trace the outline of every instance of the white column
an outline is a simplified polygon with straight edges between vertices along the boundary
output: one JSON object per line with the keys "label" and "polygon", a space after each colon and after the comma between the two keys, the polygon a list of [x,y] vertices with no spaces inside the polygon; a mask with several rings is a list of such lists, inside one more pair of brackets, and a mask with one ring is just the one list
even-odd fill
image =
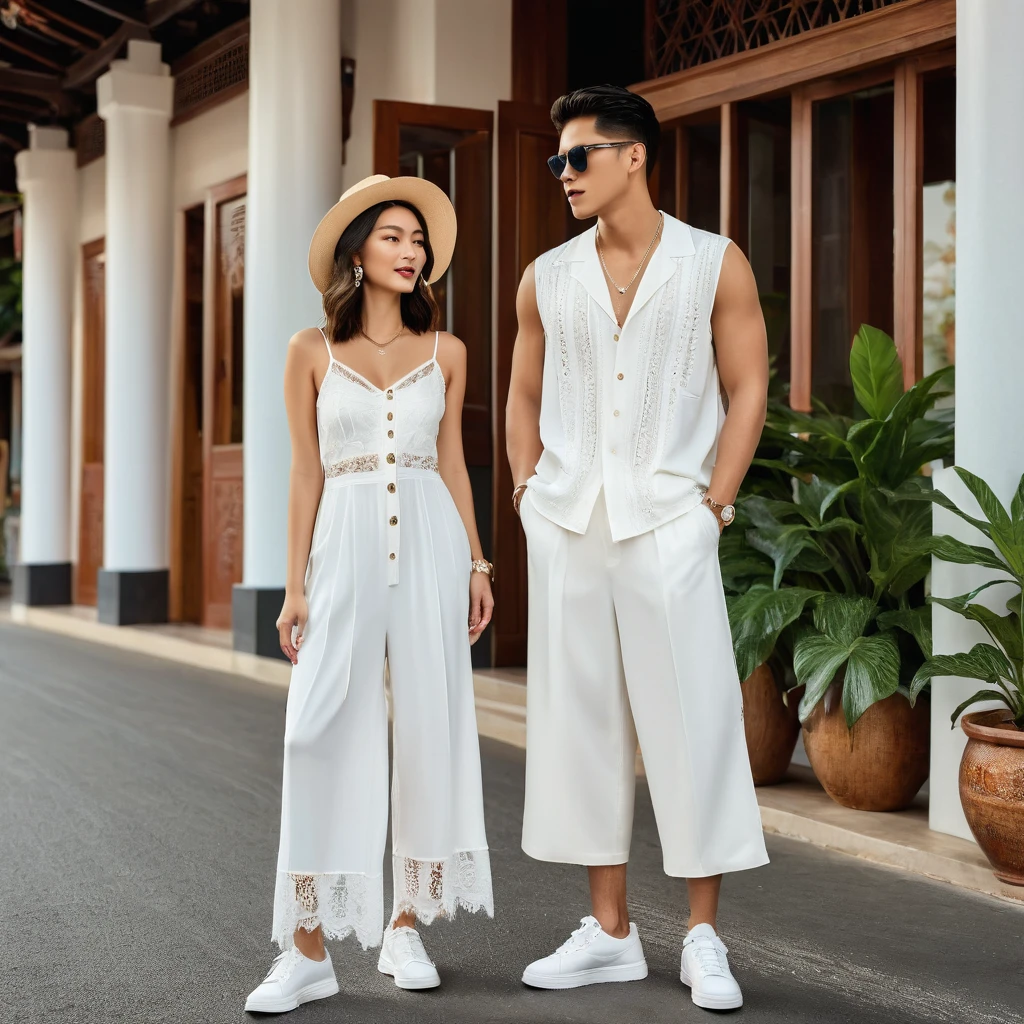
{"label": "white column", "polygon": [[[1024,89],[1024,62],[1020,59],[1019,40],[1024,34],[1024,5],[1017,0],[957,0],[957,139],[956,462],[985,479],[1007,506],[1024,468],[1024,404],[1019,393],[1024,376],[1024,345],[1021,340],[1019,304],[1021,240],[1024,236],[1024,193],[1020,171],[1024,164],[1024,123],[1019,112]],[[969,681],[941,679],[933,683],[932,768],[930,783],[930,825],[935,829],[970,838],[958,796],[958,767],[965,740],[961,729],[950,730],[950,712],[979,686]],[[986,636],[976,626],[937,606],[933,614],[935,652],[948,653],[966,649]],[[932,590],[942,596],[965,593],[984,578],[977,570],[935,561]],[[936,514],[936,532],[954,532],[972,543],[982,543],[980,535],[942,511]],[[961,500],[963,492],[951,469],[937,475],[936,486]],[[982,598],[1003,613],[998,595],[990,589]]]}
{"label": "white column", "polygon": [[30,147],[16,156],[18,187],[24,195],[23,318],[23,452],[20,560],[27,575],[51,578],[42,595],[34,581],[15,596],[29,603],[65,603],[70,601],[70,447],[71,349],[74,273],[74,244],[77,222],[75,153],[68,148],[67,131],[57,128],[30,126]]}
{"label": "white column", "polygon": [[130,41],[127,60],[115,61],[97,83],[98,110],[106,123],[106,268],[104,564],[100,582],[100,615],[104,617],[103,581],[112,574],[149,573],[155,587],[169,566],[169,440],[168,389],[172,263],[171,164],[169,124],[173,105],[173,82],[157,43]]}
{"label": "white column", "polygon": [[[306,259],[313,230],[341,192],[340,0],[252,0],[250,15],[249,88],[249,157],[246,236],[244,387],[244,579],[240,592],[270,591],[268,600],[279,605],[286,574],[288,468],[290,464],[289,434],[283,399],[283,373],[288,339],[298,330],[319,324],[322,314],[321,300],[309,278]],[[237,591],[235,607],[236,646],[241,632],[253,639],[252,623],[242,624]]]}

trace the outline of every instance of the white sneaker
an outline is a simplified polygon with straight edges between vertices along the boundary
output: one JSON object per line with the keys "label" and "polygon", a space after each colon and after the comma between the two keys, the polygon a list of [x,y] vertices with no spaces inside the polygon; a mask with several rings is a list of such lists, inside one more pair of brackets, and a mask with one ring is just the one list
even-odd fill
{"label": "white sneaker", "polygon": [[304,1003],[336,994],[339,990],[329,953],[325,953],[324,961],[315,961],[307,958],[295,946],[276,956],[266,979],[249,995],[244,1008],[249,1012],[278,1013],[292,1010]]}
{"label": "white sneaker", "polygon": [[691,989],[691,1000],[699,1007],[716,1010],[738,1009],[743,1003],[742,993],[728,965],[727,949],[711,926],[707,924],[700,924],[689,931],[684,941],[681,962],[680,980]]}
{"label": "white sneaker", "polygon": [[546,989],[566,989],[601,983],[640,980],[647,977],[648,969],[636,925],[631,923],[629,935],[621,940],[608,935],[593,916],[581,919],[581,925],[554,954],[531,963],[524,972],[522,979],[526,985]]}
{"label": "white sneaker", "polygon": [[409,927],[389,928],[385,931],[378,966],[379,972],[393,976],[397,988],[408,990],[419,990],[435,988],[440,985],[440,978],[435,966],[426,953],[421,938],[415,929]]}

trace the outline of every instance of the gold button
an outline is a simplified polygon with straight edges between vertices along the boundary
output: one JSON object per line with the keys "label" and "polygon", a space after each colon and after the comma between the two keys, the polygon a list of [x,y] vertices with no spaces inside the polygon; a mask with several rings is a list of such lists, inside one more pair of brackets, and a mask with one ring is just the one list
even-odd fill
{"label": "gold button", "polygon": [[389,439],[394,437],[394,433],[393,429],[388,431],[388,435]]}
{"label": "gold button", "polygon": [[391,526],[395,526],[398,524],[398,520],[397,516],[392,516],[389,521]]}
{"label": "gold button", "polygon": [[389,556],[390,560],[395,560],[396,556],[396,555],[393,551]]}
{"label": "gold button", "polygon": [[388,453],[386,458],[387,464],[395,464],[396,459],[394,453]]}
{"label": "gold button", "polygon": [[619,336],[620,335],[616,334],[613,336],[613,340],[617,342],[618,340],[619,342]]}
{"label": "gold button", "polygon": [[387,488],[390,494],[391,493],[395,493],[396,489],[396,487],[394,483],[389,483]]}
{"label": "gold button", "polygon": [[393,394],[392,390],[388,390],[387,392],[387,396],[388,400],[392,400],[393,398]]}
{"label": "gold button", "polygon": [[617,374],[617,378],[618,380],[622,380],[624,379],[624,375],[620,372],[621,373]]}
{"label": "gold button", "polygon": [[389,421],[393,420],[394,416],[392,412],[387,413],[387,418]]}
{"label": "gold button", "polygon": [[614,410],[613,414],[616,418],[617,417],[620,415],[620,411],[618,410]]}

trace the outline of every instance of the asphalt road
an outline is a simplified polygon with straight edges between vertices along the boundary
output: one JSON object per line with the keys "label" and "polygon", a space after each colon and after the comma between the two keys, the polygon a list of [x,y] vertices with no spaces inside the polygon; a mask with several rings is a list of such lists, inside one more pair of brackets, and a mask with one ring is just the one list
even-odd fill
{"label": "asphalt road", "polygon": [[[244,997],[263,977],[273,953],[269,940],[279,805],[284,693],[274,688],[0,624],[0,1022],[45,1022],[232,1022],[245,1020]],[[1024,1024],[1024,909],[787,840],[769,837],[770,866],[727,879],[719,924],[747,1002],[736,1018],[752,1022],[800,1022]],[[525,963],[554,949],[587,911],[585,877],[581,869],[532,862],[518,849],[524,779],[521,752],[484,742],[484,781],[497,919],[465,916],[424,930],[425,941],[442,974],[442,988],[428,993],[402,993],[375,970],[376,958],[349,941],[331,948],[342,993],[289,1015],[296,1022],[615,1022],[704,1021],[677,979],[687,899],[683,882],[663,877],[650,801],[641,785],[630,874],[632,913],[640,928],[652,974],[644,982],[552,993],[527,990],[518,979]]]}

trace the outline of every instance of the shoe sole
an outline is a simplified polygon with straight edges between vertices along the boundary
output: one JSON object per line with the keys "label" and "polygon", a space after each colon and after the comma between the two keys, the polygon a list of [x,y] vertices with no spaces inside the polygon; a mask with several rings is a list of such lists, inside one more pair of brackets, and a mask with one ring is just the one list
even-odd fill
{"label": "shoe sole", "polygon": [[336,977],[306,986],[297,993],[291,999],[254,1001],[250,996],[244,1007],[246,1012],[270,1013],[280,1013],[292,1010],[305,1003],[335,995],[340,991]]}
{"label": "shoe sole", "polygon": [[532,975],[527,968],[522,977],[523,983],[531,987],[552,990],[564,990],[597,984],[636,981],[645,979],[649,973],[646,960],[636,963],[598,968],[566,975],[552,976]]}
{"label": "shoe sole", "polygon": [[440,978],[436,971],[433,978],[407,980],[398,978],[395,973],[395,969],[392,963],[386,958],[381,956],[378,963],[378,971],[393,978],[397,987],[404,990],[413,991],[426,990],[439,987],[441,983]]}
{"label": "shoe sole", "polygon": [[694,1004],[701,1008],[715,1010],[732,1010],[741,1008],[743,1004],[742,993],[737,997],[722,997],[716,998],[697,993],[685,971],[680,972],[680,981],[691,990],[691,998]]}

